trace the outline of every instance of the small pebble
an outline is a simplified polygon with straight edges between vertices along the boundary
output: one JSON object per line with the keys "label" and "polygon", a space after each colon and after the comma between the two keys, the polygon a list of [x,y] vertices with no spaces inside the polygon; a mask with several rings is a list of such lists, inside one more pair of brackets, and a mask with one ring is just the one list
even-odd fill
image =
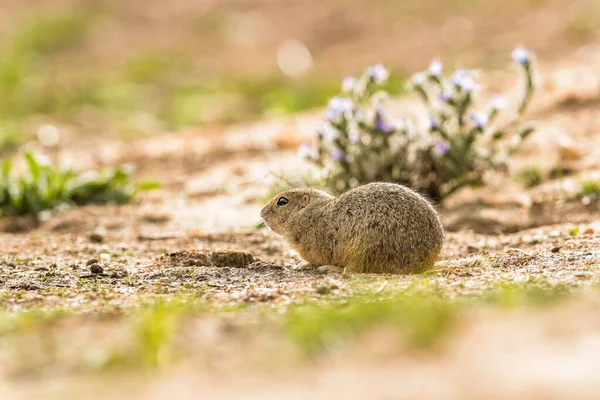
{"label": "small pebble", "polygon": [[104,236],[98,233],[92,233],[90,236],[90,240],[93,242],[98,243],[102,243],[104,240]]}
{"label": "small pebble", "polygon": [[583,234],[590,235],[595,233],[594,228],[590,227],[588,227],[588,228],[584,230]]}
{"label": "small pebble", "polygon": [[552,253],[558,253],[560,251],[560,247],[558,246],[554,247],[551,250]]}
{"label": "small pebble", "polygon": [[316,289],[316,293],[320,295],[324,295],[329,293],[331,289],[325,286],[321,286]]}
{"label": "small pebble", "polygon": [[91,259],[86,262],[86,266],[89,266],[93,264],[97,264],[99,263],[98,259]]}
{"label": "small pebble", "polygon": [[128,275],[127,271],[123,270],[119,270],[121,271],[114,271],[108,276],[112,277],[110,278],[121,279],[127,276]]}
{"label": "small pebble", "polygon": [[470,245],[468,245],[467,248],[467,252],[468,254],[472,254],[478,252],[480,250],[478,246]]}
{"label": "small pebble", "polygon": [[94,274],[102,274],[104,271],[103,266],[100,264],[97,263],[90,265],[90,271]]}
{"label": "small pebble", "polygon": [[36,271],[49,271],[49,268],[45,267],[41,266],[43,267],[37,267],[33,270]]}
{"label": "small pebble", "polygon": [[89,237],[92,242],[98,243],[102,243],[104,240],[106,233],[106,229],[102,227],[97,227],[90,235]]}

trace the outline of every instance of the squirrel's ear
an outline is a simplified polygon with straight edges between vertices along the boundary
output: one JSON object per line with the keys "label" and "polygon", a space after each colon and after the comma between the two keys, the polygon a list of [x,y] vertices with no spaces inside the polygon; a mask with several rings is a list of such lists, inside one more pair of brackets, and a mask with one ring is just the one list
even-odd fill
{"label": "squirrel's ear", "polygon": [[305,194],[305,195],[302,196],[302,202],[301,200],[302,207],[303,207],[307,206],[310,202],[310,196],[309,196]]}

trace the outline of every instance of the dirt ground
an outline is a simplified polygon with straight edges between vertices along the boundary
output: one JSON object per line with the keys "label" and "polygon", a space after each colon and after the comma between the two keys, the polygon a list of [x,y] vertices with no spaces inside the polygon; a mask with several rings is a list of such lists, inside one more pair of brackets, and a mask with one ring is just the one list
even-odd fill
{"label": "dirt ground", "polygon": [[[584,179],[600,179],[600,47],[589,45],[577,53],[569,43],[549,36],[533,44],[551,60],[540,65],[541,84],[529,115],[538,128],[510,165],[512,172],[532,164],[547,173],[560,166],[573,172],[525,191],[512,176],[492,176],[486,188],[459,191],[439,210],[448,232],[446,248],[435,270],[419,276],[324,274],[293,269],[300,261],[279,237],[258,227],[260,210],[275,183],[283,178],[296,181],[313,168],[296,156],[296,146],[310,139],[321,118],[321,111],[225,126],[213,126],[124,141],[103,137],[72,137],[61,149],[61,158],[81,169],[132,162],[137,168],[136,178],[150,177],[163,183],[163,189],[142,195],[135,203],[122,206],[87,206],[62,212],[38,227],[28,218],[0,220],[0,396],[4,399],[89,399],[101,397],[120,399],[198,398],[325,399],[597,399],[600,395],[600,274],[600,205],[576,198],[577,185]],[[522,304],[512,307],[474,305],[460,312],[457,322],[433,349],[420,350],[389,325],[364,330],[351,345],[330,340],[321,354],[307,356],[284,334],[287,312],[300,304],[314,303],[323,308],[355,299],[427,290],[446,299],[479,298],[500,287],[532,283],[567,291],[569,296],[545,305]],[[177,322],[177,333],[165,338],[178,308],[167,308],[160,316],[143,314],[144,305],[184,300],[199,303]],[[484,74],[484,93],[514,87],[514,71],[504,68]],[[531,18],[548,18],[543,28],[553,32],[561,1],[548,1],[544,12],[531,12]],[[351,54],[368,47],[370,37],[357,44],[323,47],[328,54]],[[453,49],[426,44],[417,63]],[[408,114],[417,107],[413,97],[399,98],[392,107]],[[403,43],[394,55],[408,57],[411,43]],[[229,48],[223,50],[223,65],[234,65]],[[501,28],[505,32],[523,26],[521,18]],[[479,39],[491,27],[475,26],[473,36]],[[433,36],[422,26],[414,38]],[[316,3],[313,18],[326,18]],[[300,17],[293,29],[303,32]],[[371,62],[367,54],[355,63]],[[346,35],[343,23],[337,35]]]}

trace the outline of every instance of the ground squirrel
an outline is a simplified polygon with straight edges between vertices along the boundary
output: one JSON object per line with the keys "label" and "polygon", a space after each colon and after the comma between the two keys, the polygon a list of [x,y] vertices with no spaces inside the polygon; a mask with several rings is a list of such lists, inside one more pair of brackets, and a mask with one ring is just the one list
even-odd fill
{"label": "ground squirrel", "polygon": [[338,271],[344,268],[351,272],[378,273],[416,273],[432,267],[441,251],[444,241],[444,231],[437,213],[426,199],[414,191],[398,184],[378,182],[367,184],[351,190],[336,198],[325,191],[309,188],[290,189],[277,194],[261,211],[261,216],[270,229],[283,236],[307,263],[306,267],[318,267],[322,271]]}

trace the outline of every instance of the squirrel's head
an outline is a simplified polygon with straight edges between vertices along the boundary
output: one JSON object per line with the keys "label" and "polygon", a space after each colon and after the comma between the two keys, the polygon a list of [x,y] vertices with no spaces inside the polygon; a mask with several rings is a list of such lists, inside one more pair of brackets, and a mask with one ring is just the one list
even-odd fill
{"label": "squirrel's head", "polygon": [[281,234],[285,233],[290,217],[304,209],[309,205],[314,206],[331,201],[335,198],[327,193],[321,190],[309,188],[295,188],[281,192],[271,199],[267,205],[261,210],[261,216],[264,220],[267,226],[276,233]]}

